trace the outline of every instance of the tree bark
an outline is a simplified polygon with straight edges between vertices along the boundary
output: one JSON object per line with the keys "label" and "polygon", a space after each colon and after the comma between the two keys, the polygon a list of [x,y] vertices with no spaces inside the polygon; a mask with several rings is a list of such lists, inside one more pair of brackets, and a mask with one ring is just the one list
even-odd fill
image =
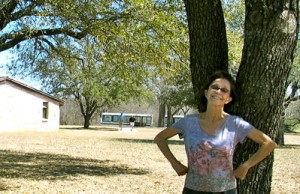
{"label": "tree bark", "polygon": [[[288,1],[284,0],[275,1],[255,0],[246,0],[245,39],[242,60],[237,77],[238,101],[232,111],[234,114],[239,115],[272,138],[276,139],[280,125],[280,121],[282,112],[287,80],[293,59],[293,53],[296,45],[298,29],[298,0],[292,0]],[[216,70],[228,70],[228,52],[224,20],[220,1],[216,0],[205,0],[201,1],[189,0],[185,0],[190,39],[190,65],[194,90],[196,98],[199,99],[199,94],[203,86],[211,73]],[[269,194],[271,190],[272,171],[274,158],[272,154],[249,171],[246,180],[242,181],[238,181],[238,193],[247,194],[257,193],[262,194]],[[238,146],[235,153],[234,164],[236,166],[245,161],[258,149],[258,144],[248,140],[243,144]],[[199,106],[200,112],[203,107]]]}
{"label": "tree bark", "polygon": [[[217,70],[228,70],[228,48],[226,35],[226,31],[222,8],[220,0],[184,0],[185,5],[187,14],[190,42],[190,66],[194,91],[197,102],[199,102],[199,97],[202,90],[201,86],[207,81],[208,77],[212,73]],[[198,103],[199,110],[201,111],[205,109]]]}
{"label": "tree bark", "polygon": [[89,115],[85,115],[84,118],[84,127],[83,125],[84,129],[88,129],[90,125],[90,119],[91,119]]}
{"label": "tree bark", "polygon": [[171,106],[167,105],[167,127],[170,127],[172,124],[172,117],[173,117],[172,113]]}
{"label": "tree bark", "polygon": [[166,105],[164,101],[161,99],[159,99],[159,112],[158,123],[158,127],[164,127],[165,110]]}
{"label": "tree bark", "polygon": [[[237,82],[239,98],[238,102],[234,108],[234,112],[253,124],[257,128],[261,130],[272,138],[276,139],[281,122],[281,115],[284,110],[283,105],[286,88],[287,80],[291,67],[293,59],[293,55],[297,40],[298,0],[284,1],[274,1],[266,3],[264,0],[246,0],[245,36],[242,60],[237,76]],[[270,193],[271,189],[272,171],[272,167],[274,158],[272,154],[250,171],[245,181],[238,181],[238,187],[239,193],[259,193],[261,194]],[[237,166],[244,161],[258,149],[258,144],[248,142],[239,146],[235,155],[235,162]]]}

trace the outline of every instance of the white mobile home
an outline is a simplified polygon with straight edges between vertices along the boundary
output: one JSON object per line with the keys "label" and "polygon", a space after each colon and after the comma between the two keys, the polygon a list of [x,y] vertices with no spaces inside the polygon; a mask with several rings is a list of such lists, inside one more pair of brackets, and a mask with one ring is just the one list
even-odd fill
{"label": "white mobile home", "polygon": [[12,79],[8,77],[0,77],[0,132],[25,131],[55,131],[59,129],[60,111],[60,106],[62,106],[64,102],[63,101],[45,93],[34,88]]}

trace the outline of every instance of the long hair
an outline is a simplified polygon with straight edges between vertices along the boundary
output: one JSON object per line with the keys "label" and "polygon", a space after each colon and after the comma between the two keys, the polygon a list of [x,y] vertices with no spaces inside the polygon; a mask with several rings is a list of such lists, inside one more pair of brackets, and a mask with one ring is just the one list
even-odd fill
{"label": "long hair", "polygon": [[209,77],[208,81],[204,86],[201,91],[200,98],[200,102],[203,108],[204,109],[199,111],[206,111],[207,105],[207,99],[205,95],[205,90],[209,90],[208,89],[213,81],[214,82],[217,79],[225,79],[229,81],[230,85],[230,97],[233,99],[227,104],[225,104],[224,109],[226,111],[228,111],[231,105],[237,100],[236,87],[235,81],[231,75],[227,72],[223,71],[220,70],[215,72]]}

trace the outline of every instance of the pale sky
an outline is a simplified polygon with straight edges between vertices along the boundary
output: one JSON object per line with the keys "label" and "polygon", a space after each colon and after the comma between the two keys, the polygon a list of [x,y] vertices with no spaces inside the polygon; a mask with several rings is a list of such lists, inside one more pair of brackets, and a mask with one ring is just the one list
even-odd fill
{"label": "pale sky", "polygon": [[8,62],[9,62],[9,57],[10,55],[8,51],[3,51],[1,52],[0,53],[0,76],[6,76],[6,73],[4,69],[3,70],[3,65]]}
{"label": "pale sky", "polygon": [[0,52],[0,76],[8,76],[12,79],[19,81],[29,86],[33,87],[37,89],[41,89],[41,87],[40,83],[37,82],[39,81],[28,79],[22,79],[19,77],[13,77],[7,74],[4,68],[2,67],[6,64],[4,63],[9,63],[11,59],[10,59],[12,56],[12,54],[8,52],[10,51],[5,50],[7,51],[4,51]]}

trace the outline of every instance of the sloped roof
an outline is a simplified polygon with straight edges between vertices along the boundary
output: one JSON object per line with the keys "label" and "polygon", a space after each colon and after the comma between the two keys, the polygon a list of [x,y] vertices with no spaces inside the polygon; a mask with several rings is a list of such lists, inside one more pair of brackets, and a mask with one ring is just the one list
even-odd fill
{"label": "sloped roof", "polygon": [[2,84],[11,83],[16,85],[20,87],[33,92],[49,98],[58,102],[61,107],[64,103],[64,101],[55,97],[52,96],[46,93],[32,87],[18,81],[10,78],[7,76],[0,76],[0,84]]}

